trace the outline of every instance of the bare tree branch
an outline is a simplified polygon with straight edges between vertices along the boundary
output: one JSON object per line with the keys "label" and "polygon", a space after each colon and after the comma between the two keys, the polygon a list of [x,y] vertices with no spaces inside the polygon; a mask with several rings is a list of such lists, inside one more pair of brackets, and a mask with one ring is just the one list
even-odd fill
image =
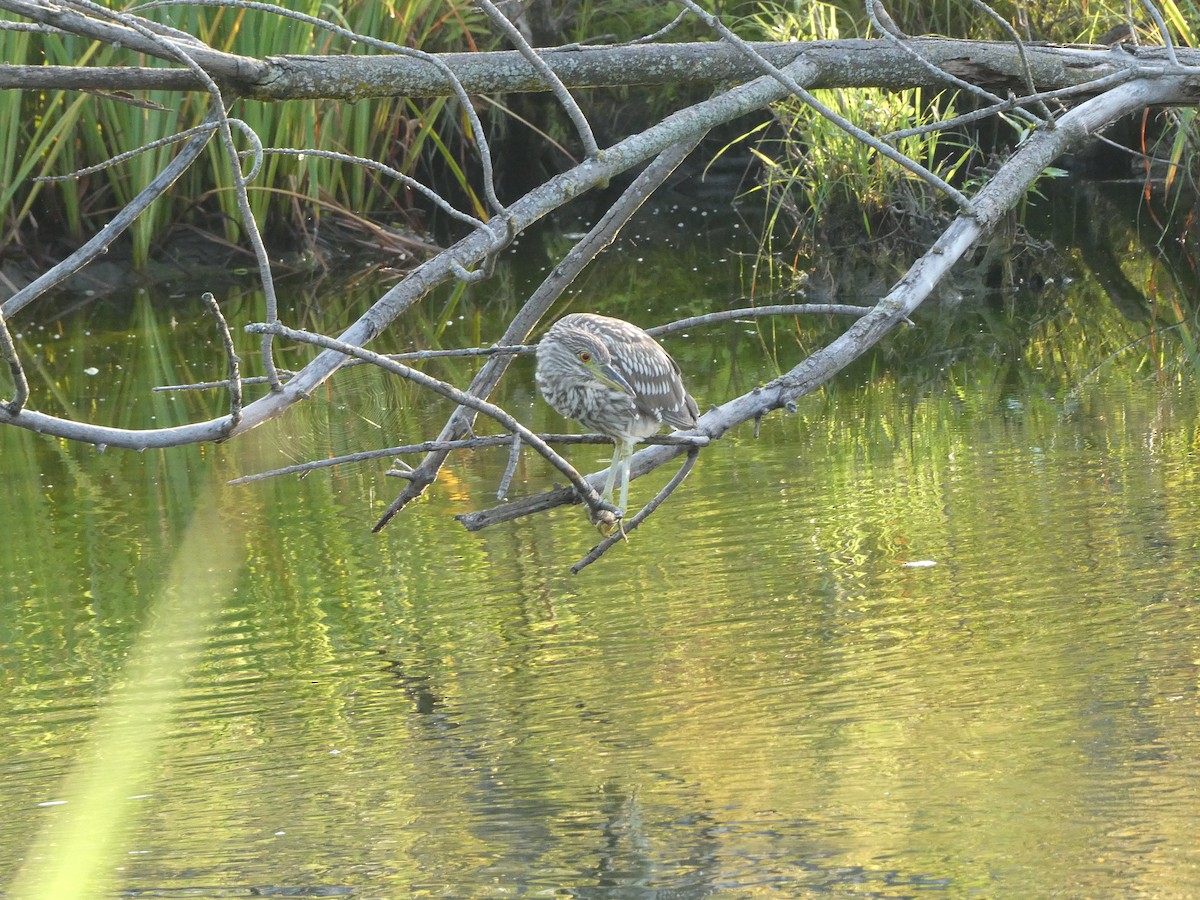
{"label": "bare tree branch", "polygon": [[14,388],[13,395],[9,402],[3,405],[5,410],[11,414],[19,413],[29,398],[29,385],[12,337],[4,317],[2,309],[0,309],[0,357],[7,363],[13,382]]}
{"label": "bare tree branch", "polygon": [[676,475],[658,492],[654,498],[626,522],[619,523],[618,529],[595,546],[587,555],[572,566],[571,570],[572,574],[577,574],[602,556],[619,541],[624,540],[664,503],[683,482],[694,467],[698,458],[699,448],[691,447],[687,452],[687,457]]}
{"label": "bare tree branch", "polygon": [[151,142],[109,158],[103,162],[92,166],[84,167],[63,175],[41,176],[32,180],[50,183],[72,180],[110,168],[144,153],[161,147],[180,142],[197,135],[209,136],[216,126],[211,123],[205,123]]}
{"label": "bare tree branch", "polygon": [[[1020,59],[1025,88],[1028,94],[1034,94],[1037,90],[1030,65],[1025,42],[1008,21],[1001,16],[989,5],[981,0],[970,0],[971,4],[997,23],[1010,37],[1018,53]],[[1042,124],[1049,128],[1054,128],[1054,122],[1052,114],[1041,100],[1034,102],[1041,114]]]}
{"label": "bare tree branch", "polygon": [[[33,21],[63,32],[92,38],[99,41],[174,62],[179,58],[162,43],[127,25],[112,21],[102,21],[63,4],[53,4],[29,0],[0,0],[0,8]],[[211,76],[224,80],[251,83],[270,77],[271,65],[267,62],[216,51],[191,38],[190,55]],[[147,21],[146,25],[161,33],[165,32],[163,27]],[[203,84],[203,78],[194,74],[197,88]],[[172,29],[167,36],[178,39],[179,33]]]}
{"label": "bare tree branch", "polygon": [[871,307],[837,304],[819,304],[808,304],[773,305],[725,310],[687,318],[666,324],[645,329],[652,337],[659,337],[696,327],[703,327],[731,320],[789,315],[799,315],[812,314],[859,316],[865,315],[871,311]]}
{"label": "bare tree branch", "polygon": [[250,324],[245,329],[250,333],[269,333],[298,342],[307,343],[367,361],[391,373],[413,382],[461,405],[469,407],[488,416],[510,431],[518,435],[567,477],[581,498],[597,516],[619,517],[620,511],[599,496],[594,487],[544,441],[501,408],[421,372],[393,361],[384,356],[323,335],[289,328],[277,322]]}
{"label": "bare tree branch", "polygon": [[[263,61],[221,53],[253,73],[238,77],[236,65],[211,66],[205,52],[192,55],[214,79],[244,97],[261,101],[320,99],[360,100],[375,97],[427,97],[456,95],[456,84],[469,94],[544,92],[548,84],[516,51],[404,55],[282,56]],[[877,87],[892,90],[970,85],[998,101],[997,88],[1018,96],[1025,81],[1021,57],[1011,43],[915,37],[901,46],[888,40],[852,39],[798,43],[746,42],[758,55],[780,69],[803,57],[807,62],[806,89]],[[741,52],[719,41],[660,45],[582,46],[541,50],[542,58],[567,88],[622,87],[678,83],[723,84],[743,82],[758,76],[762,69]],[[1081,85],[1123,70],[1163,75],[1172,64],[1164,47],[1108,48],[1030,45],[1024,49],[1036,84],[1043,90]],[[0,89],[197,90],[204,85],[192,73],[170,68],[26,66],[0,64]],[[1200,50],[1175,48],[1176,57],[1184,70],[1200,66]],[[0,8],[16,12],[30,0],[0,0]],[[94,29],[82,26],[75,34],[101,39]]]}
{"label": "bare tree branch", "polygon": [[[613,524],[616,510],[595,493],[603,473],[584,478],[536,434],[485,399],[564,290],[711,128],[795,96],[852,135],[953,199],[961,214],[875,307],[806,303],[726,310],[659,327],[658,334],[760,315],[838,314],[856,317],[841,335],[779,378],[704,413],[695,432],[654,441],[631,459],[633,478],[687,451],[689,459],[666,490],[624,527],[630,532],[682,481],[695,463],[699,446],[777,409],[795,410],[795,403],[872,347],[914,311],[960,257],[993,227],[1051,163],[1123,114],[1157,104],[1196,103],[1200,53],[1173,45],[1160,12],[1147,2],[1167,46],[1133,52],[1029,45],[1005,22],[1012,43],[907,39],[877,0],[866,5],[884,40],[822,42],[785,46],[746,43],[692,0],[679,0],[688,13],[706,22],[721,38],[720,44],[534,50],[490,0],[480,3],[519,49],[512,53],[432,56],[258,0],[167,0],[138,7],[137,12],[180,4],[235,7],[291,18],[373,49],[378,54],[253,60],[216,51],[196,39],[128,11],[113,11],[88,0],[0,0],[0,8],[28,19],[27,26],[48,35],[72,33],[183,66],[177,70],[89,70],[0,66],[0,86],[55,85],[80,89],[119,84],[206,90],[209,106],[205,123],[167,140],[182,144],[174,160],[85,246],[0,305],[0,352],[14,378],[14,398],[0,406],[0,423],[106,446],[161,447],[236,436],[290,409],[346,364],[365,361],[434,391],[458,404],[435,441],[306,464],[252,478],[413,451],[426,454],[417,467],[398,467],[406,486],[375,526],[377,530],[434,482],[449,452],[500,444],[512,451],[499,491],[507,492],[524,441],[562,470],[571,486],[460,518],[471,530],[583,498],[596,518]],[[196,160],[215,132],[233,179],[242,226],[255,254],[265,299],[262,321],[245,328],[259,336],[269,393],[243,406],[244,385],[231,333],[211,293],[203,296],[221,331],[228,376],[216,385],[230,390],[230,415],[176,428],[137,430],[105,428],[29,410],[29,386],[8,322],[40,295],[97,256]],[[370,168],[422,193],[466,232],[451,246],[421,263],[335,338],[291,329],[281,321],[269,264],[246,192],[266,153],[318,155]],[[458,210],[436,192],[377,161],[303,148],[264,149],[256,133],[226,113],[226,95],[263,101],[397,95],[456,97],[479,152],[470,176],[482,183],[490,220]],[[581,195],[645,164],[646,168],[583,240],[572,248],[504,329],[495,347],[381,356],[363,347],[436,287],[454,279],[473,283],[489,277],[499,251],[535,222]],[[869,85],[881,87],[961,87],[987,98],[986,115],[1037,108],[1045,117],[1012,158],[971,198],[886,143],[909,135],[900,131],[882,141],[816,102],[812,89]],[[496,196],[491,153],[471,93],[551,89],[574,124],[587,158],[506,206]],[[642,84],[685,79],[734,85],[602,150],[569,89],[595,84]],[[450,354],[489,357],[465,391],[396,361]],[[279,337],[309,343],[322,352],[285,381],[274,365],[272,340]],[[494,438],[468,437],[478,412],[491,416],[512,433]],[[1079,103],[1057,121],[1051,120],[1047,99]],[[610,540],[579,564],[586,565],[613,544]],[[235,147],[235,130],[250,144],[247,151]],[[124,162],[140,147],[106,163]]]}
{"label": "bare tree branch", "polygon": [[240,374],[240,361],[226,320],[212,292],[205,292],[201,298],[217,322],[228,364],[228,378],[226,382],[230,396],[230,405],[229,424],[231,428],[236,426],[241,417],[242,399],[242,380]]}
{"label": "bare tree branch", "polygon": [[[1006,165],[1004,177],[996,177],[976,195],[973,216],[960,215],[876,306],[831,343],[817,351],[787,373],[704,414],[694,432],[716,440],[733,427],[780,409],[794,410],[797,399],[807,395],[878,343],[891,329],[911,315],[950,268],[984,234],[988,232],[1056,158],[1124,114],[1158,103],[1180,102],[1193,92],[1187,76],[1149,81],[1130,82],[1117,87],[1065,114],[1054,131],[1036,131]],[[471,532],[574,501],[571,488],[560,488],[498,507],[455,517]],[[657,446],[641,450],[631,458],[631,478],[636,478],[679,455],[681,448]]]}
{"label": "bare tree branch", "polygon": [[[408,454],[448,451],[472,451],[510,446],[513,436],[506,434],[481,436],[449,441],[430,440],[411,444],[322,458],[266,471],[241,476],[226,482],[231,486],[243,485],[272,478],[290,475],[304,475],[316,469],[334,467]],[[539,434],[540,438],[548,444],[611,445],[612,439],[600,434]],[[708,439],[702,436],[686,435],[657,435],[645,439],[643,443],[691,447],[702,447],[708,445]],[[607,469],[588,476],[590,481],[597,483],[606,476]],[[406,477],[411,474],[410,470],[404,473]]]}
{"label": "bare tree branch", "polygon": [[1149,0],[1143,0],[1143,4],[1155,22],[1164,44],[1168,59],[1171,65],[1178,68],[1181,64],[1176,52],[1170,30],[1157,6]]}
{"label": "bare tree branch", "polygon": [[[978,85],[957,76],[928,59],[912,46],[912,41],[898,29],[880,0],[867,0],[866,7],[870,20],[878,33],[891,45],[908,56],[923,69],[947,84],[965,92],[983,99],[994,107],[1005,102],[1002,98]],[[1016,114],[1033,124],[1042,121],[1036,116],[1014,103]],[[895,140],[898,135],[885,135],[883,140]]]}
{"label": "bare tree branch", "polygon": [[512,439],[508,462],[506,468],[496,492],[497,499],[502,500],[506,498],[519,462],[522,443],[519,436],[514,434]]}
{"label": "bare tree branch", "polygon": [[546,82],[574,125],[584,147],[586,157],[590,159],[596,157],[600,152],[590,125],[582,111],[561,80],[555,74],[553,70],[531,46],[512,22],[489,0],[476,0],[477,4],[485,11],[493,23],[502,30],[525,60],[531,65]]}

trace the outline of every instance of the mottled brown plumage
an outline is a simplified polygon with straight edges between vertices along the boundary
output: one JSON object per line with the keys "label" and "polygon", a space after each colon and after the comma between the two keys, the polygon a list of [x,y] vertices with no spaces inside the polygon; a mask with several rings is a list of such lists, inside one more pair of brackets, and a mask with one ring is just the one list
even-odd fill
{"label": "mottled brown plumage", "polygon": [[697,425],[698,407],[684,386],[678,365],[648,333],[624,320],[584,313],[566,315],[551,327],[538,345],[536,379],[540,392],[557,412],[611,438],[617,444],[603,495],[610,500],[618,467],[622,474],[620,506],[624,511],[627,500],[630,458],[634,444],[666,427],[686,430]]}

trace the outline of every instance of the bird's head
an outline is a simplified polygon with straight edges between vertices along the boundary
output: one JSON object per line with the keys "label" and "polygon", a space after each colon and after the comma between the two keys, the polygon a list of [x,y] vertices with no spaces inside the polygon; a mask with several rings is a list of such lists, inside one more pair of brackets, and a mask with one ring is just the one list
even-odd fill
{"label": "bird's head", "polygon": [[561,352],[560,356],[578,371],[582,370],[591,378],[614,390],[633,396],[635,392],[628,382],[612,364],[611,356],[605,344],[595,336],[585,331],[572,331],[558,338]]}

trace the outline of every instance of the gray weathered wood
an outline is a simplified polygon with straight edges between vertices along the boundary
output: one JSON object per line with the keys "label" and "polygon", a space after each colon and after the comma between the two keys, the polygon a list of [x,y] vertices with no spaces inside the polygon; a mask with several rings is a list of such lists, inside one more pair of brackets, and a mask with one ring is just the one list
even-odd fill
{"label": "gray weathered wood", "polygon": [[[442,71],[424,60],[397,55],[283,56],[257,60],[197,47],[188,50],[215,80],[242,96],[265,101],[445,96],[454,92]],[[540,51],[551,69],[569,89],[644,85],[737,83],[757,77],[761,72],[733,47],[717,42],[626,46],[601,46]],[[750,45],[772,64],[782,67],[803,56],[812,75],[812,89],[872,87],[896,89],[939,86],[938,79],[890,41],[853,39],[810,43],[755,43]],[[0,66],[0,89],[202,90],[201,82],[187,70],[137,67]],[[1053,90],[1082,85],[1127,69],[1167,64],[1163,48],[1113,48],[1029,45],[1026,50],[1038,89]],[[1025,91],[1019,56],[1012,43],[920,38],[906,44],[935,66],[999,93]],[[471,94],[547,91],[549,87],[540,74],[516,51],[439,54],[439,58]],[[129,48],[160,56],[163,50],[151,42],[126,36]],[[1182,64],[1200,66],[1200,51],[1177,50]],[[23,0],[0,0],[0,8],[23,13],[30,4]]]}

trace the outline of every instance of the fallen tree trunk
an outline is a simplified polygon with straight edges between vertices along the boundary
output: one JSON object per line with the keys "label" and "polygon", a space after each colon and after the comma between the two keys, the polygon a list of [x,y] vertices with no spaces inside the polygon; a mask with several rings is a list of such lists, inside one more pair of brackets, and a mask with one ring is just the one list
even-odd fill
{"label": "fallen tree trunk", "polygon": [[[259,101],[452,96],[455,78],[470,94],[546,92],[548,80],[516,51],[439,54],[444,69],[420,58],[391,55],[278,56],[260,60],[207,50],[193,54],[209,75],[232,94]],[[900,46],[891,41],[860,39],[829,41],[749,44],[756,54],[780,69],[803,57],[812,76],[808,86],[813,89],[877,87],[892,90],[945,87],[947,80],[938,69],[1000,93],[1025,91],[1027,70],[1014,43],[913,37]],[[568,88],[588,88],[736,83],[757,77],[762,70],[741,51],[718,42],[624,46],[585,46],[539,51],[547,66]],[[203,80],[185,68],[24,66],[0,64],[0,89],[67,90],[206,90]],[[1163,47],[1025,46],[1028,69],[1038,90],[1048,91],[1081,86],[1122,72],[1169,64]],[[119,35],[127,48],[166,57],[160,46],[131,33]],[[1177,50],[1179,64],[1200,67],[1199,50]],[[0,8],[13,11],[34,5],[16,0],[0,0]],[[92,37],[115,39],[109,29],[89,28]],[[934,68],[915,63],[914,53]]]}

